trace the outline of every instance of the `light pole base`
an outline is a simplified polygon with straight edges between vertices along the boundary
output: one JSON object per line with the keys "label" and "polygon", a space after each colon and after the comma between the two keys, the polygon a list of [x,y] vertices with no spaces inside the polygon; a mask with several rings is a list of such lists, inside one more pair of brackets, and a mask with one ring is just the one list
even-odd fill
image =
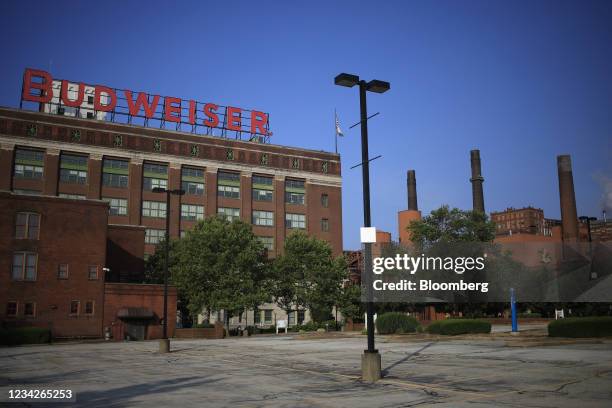
{"label": "light pole base", "polygon": [[159,352],[162,353],[169,353],[170,351],[170,340],[168,339],[160,339],[159,342]]}
{"label": "light pole base", "polygon": [[367,382],[374,382],[378,381],[381,377],[381,356],[376,350],[373,352],[369,352],[366,350],[362,355],[361,361],[362,375],[362,381]]}

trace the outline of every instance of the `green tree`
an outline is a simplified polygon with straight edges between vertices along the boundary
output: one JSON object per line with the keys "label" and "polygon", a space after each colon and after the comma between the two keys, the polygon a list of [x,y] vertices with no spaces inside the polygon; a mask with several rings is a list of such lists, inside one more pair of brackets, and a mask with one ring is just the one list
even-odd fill
{"label": "green tree", "polygon": [[320,322],[330,318],[333,306],[339,303],[342,291],[341,285],[347,274],[347,266],[344,257],[333,258],[331,247],[328,243],[300,232],[291,235],[286,239],[283,254],[278,256],[274,261],[274,277],[272,281],[272,292],[278,305],[286,311],[301,307],[310,309],[313,320]]}
{"label": "green tree", "polygon": [[189,309],[194,313],[198,313],[205,307],[215,310],[225,309],[227,316],[243,312],[271,299],[268,288],[268,273],[269,269],[264,247],[253,233],[250,225],[238,220],[230,222],[219,217],[211,217],[199,222],[176,245],[172,270],[173,282],[185,296],[189,303]]}
{"label": "green tree", "polygon": [[[165,248],[165,239],[163,239],[155,246],[155,252],[146,259],[144,267],[144,283],[153,284],[164,284],[164,270]],[[170,272],[175,261],[175,254],[178,241],[176,240],[170,240],[169,256],[169,271],[168,280],[169,284],[172,284],[172,276]]]}
{"label": "green tree", "polygon": [[451,209],[446,205],[430,212],[432,213],[420,220],[412,221],[407,228],[411,235],[411,240],[421,248],[426,248],[436,243],[441,242],[453,243],[462,242],[492,242],[495,236],[495,223],[489,220],[487,215],[478,211],[467,211],[456,208]]}
{"label": "green tree", "polygon": [[350,319],[355,322],[359,322],[363,321],[365,312],[365,305],[361,299],[361,289],[360,285],[347,285],[342,290],[340,301],[338,306],[340,311],[345,319]]}

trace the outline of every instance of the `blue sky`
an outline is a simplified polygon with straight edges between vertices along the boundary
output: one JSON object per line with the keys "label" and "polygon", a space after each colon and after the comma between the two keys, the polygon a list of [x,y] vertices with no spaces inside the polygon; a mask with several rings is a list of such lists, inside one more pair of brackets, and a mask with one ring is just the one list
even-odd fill
{"label": "blue sky", "polygon": [[530,205],[544,209],[546,217],[559,218],[556,155],[571,154],[579,215],[601,216],[603,185],[612,183],[612,2],[606,1],[423,1],[349,2],[342,1],[276,2],[110,2],[103,7],[90,2],[5,1],[0,4],[1,73],[0,106],[18,106],[21,78],[25,66],[49,70],[53,76],[270,112],[273,143],[329,151],[334,149],[333,113],[336,108],[347,137],[339,141],[343,167],[343,205],[344,247],[358,248],[358,229],[362,222],[361,171],[348,169],[360,161],[359,126],[349,131],[348,126],[359,120],[358,90],[333,86],[333,77],[340,72],[356,73],[365,79],[382,79],[392,83],[388,94],[368,94],[369,113],[381,112],[369,125],[371,156],[382,155],[371,167],[373,225],[397,235],[397,211],[406,209],[405,170],[416,169],[420,210],[426,213],[443,204],[469,209],[471,204],[469,149],[481,149],[487,211]]}

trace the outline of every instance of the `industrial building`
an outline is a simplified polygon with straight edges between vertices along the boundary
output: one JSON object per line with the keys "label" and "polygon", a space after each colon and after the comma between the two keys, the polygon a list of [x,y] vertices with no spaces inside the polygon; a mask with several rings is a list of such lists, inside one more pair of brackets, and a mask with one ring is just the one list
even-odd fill
{"label": "industrial building", "polygon": [[[53,245],[67,251],[81,247],[90,259],[70,267],[72,280],[58,282],[62,261],[41,250],[36,256],[37,272],[32,279],[5,279],[0,297],[0,320],[13,319],[14,301],[20,305],[35,302],[39,307],[50,302],[58,306],[53,315],[68,317],[71,313],[64,310],[72,297],[64,291],[53,293],[63,299],[42,300],[56,284],[71,286],[71,291],[80,291],[77,276],[87,276],[86,265],[98,265],[97,285],[102,288],[109,282],[142,282],[142,257],[152,254],[165,233],[166,216],[170,222],[170,238],[178,238],[205,217],[217,215],[249,223],[272,257],[281,252],[286,237],[294,231],[301,231],[329,242],[335,256],[342,254],[341,168],[338,154],[271,144],[267,115],[260,112],[140,93],[132,95],[131,91],[54,79],[44,71],[26,69],[20,109],[0,107],[0,190],[3,194],[2,213],[7,216],[7,201],[16,207],[3,225],[0,241],[11,243],[0,248],[0,263],[6,270],[28,268],[28,254],[19,263],[17,253],[26,253],[32,241],[17,240],[14,229],[22,222],[22,215],[31,213],[26,204],[35,199],[42,235],[34,244],[43,249]],[[63,222],[51,222],[59,205],[77,209],[74,218],[65,217]],[[80,235],[89,239],[62,241],[71,222],[81,227]],[[167,208],[165,193],[152,192],[156,187],[185,190],[184,196],[172,196]],[[278,311],[271,306],[261,309],[261,320],[272,323]],[[98,311],[102,311],[103,293],[114,293],[97,289],[100,297],[94,299]],[[98,222],[89,221],[87,208],[97,208]],[[137,253],[119,258],[127,244]],[[101,335],[103,326],[97,321],[95,332]],[[139,230],[142,236],[134,238],[133,229]],[[108,236],[109,248],[116,251],[105,253]],[[24,293],[16,288],[23,286],[29,288]],[[89,241],[97,237],[95,249]]]}

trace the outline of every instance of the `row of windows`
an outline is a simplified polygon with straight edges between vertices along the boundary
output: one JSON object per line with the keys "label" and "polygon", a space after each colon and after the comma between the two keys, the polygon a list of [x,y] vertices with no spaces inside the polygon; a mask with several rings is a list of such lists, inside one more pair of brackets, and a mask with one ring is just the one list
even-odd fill
{"label": "row of windows", "polygon": [[[151,244],[158,245],[165,236],[165,230],[157,229],[145,229],[145,242]],[[274,237],[268,236],[257,236],[258,240],[263,244],[264,248],[270,251],[274,250]],[[180,237],[183,238],[186,236],[187,231],[181,229],[180,233]]]}
{"label": "row of windows", "polygon": [[[44,168],[43,161],[43,152],[25,149],[16,149],[16,163],[21,163],[15,165],[15,176],[21,178],[29,178],[38,179],[42,178]],[[63,153],[61,157],[60,170],[60,181],[67,183],[87,184],[87,156],[83,156]],[[127,187],[129,162],[125,160],[103,158],[103,182],[104,186],[123,188]],[[167,180],[168,165],[144,162],[143,169],[145,174],[143,187],[148,190],[157,187],[167,188],[167,182],[161,180]],[[204,181],[204,170],[200,168],[182,167],[181,174],[183,179],[187,178],[191,179],[183,182],[192,182],[203,185]],[[240,173],[218,171],[217,178],[219,184],[231,185],[236,184],[239,192]],[[271,190],[273,185],[273,177],[253,175],[251,180],[255,186],[266,186]],[[301,180],[288,179],[284,182],[287,189],[305,189],[305,182]],[[203,194],[203,188],[195,188],[193,194]],[[200,183],[192,179],[202,179]]]}
{"label": "row of windows", "polygon": [[[274,324],[273,317],[273,310],[269,309],[265,309],[263,310],[257,310],[254,315],[255,320],[255,324]],[[303,324],[305,317],[305,311],[300,310],[291,312],[288,317],[288,323],[291,327],[296,324],[296,316],[297,318],[297,324]]]}
{"label": "row of windows", "polygon": [[[35,252],[23,251],[13,252],[13,258],[11,274],[11,278],[16,281],[34,281],[37,279],[38,261],[38,254]],[[69,268],[68,264],[59,264],[57,271],[57,279],[69,279]],[[87,276],[89,280],[98,280],[98,265],[90,265],[87,269]]]}
{"label": "row of windows", "polygon": [[[21,212],[16,214],[15,229],[15,239],[39,239],[40,225],[40,214],[28,212]],[[13,276],[21,276],[21,280],[30,280],[32,268],[36,269],[34,253],[20,252],[22,260],[14,259],[13,270]],[[143,201],[142,212],[143,217],[163,218],[167,216],[166,202]],[[181,220],[196,221],[204,219],[204,206],[188,204],[181,204]],[[274,226],[274,213],[270,211],[252,210],[252,225],[271,227]],[[117,216],[127,215],[127,199],[107,198],[102,199],[109,203],[109,214]],[[302,214],[285,213],[285,227],[295,229],[306,229],[306,216]],[[230,222],[241,217],[239,208],[218,207],[218,214]],[[157,244],[163,233],[155,236],[148,234],[145,238],[145,243]],[[321,230],[325,232],[329,231],[329,221],[326,217],[321,222]]]}
{"label": "row of windows", "polygon": [[[81,309],[81,302],[78,300],[73,300],[70,302],[69,311],[70,315],[77,316],[81,314],[90,315],[94,315],[95,307],[95,301],[91,300],[86,301],[83,312]],[[6,317],[17,317],[21,313],[19,301],[8,301],[6,308]],[[36,302],[23,302],[23,317],[36,317]]]}
{"label": "row of windows", "polygon": [[[16,163],[14,169],[15,178],[34,179],[42,179],[44,168],[42,160],[43,152],[24,149],[16,149]],[[77,184],[87,184],[88,177],[87,164],[87,157],[69,154],[62,154],[60,168],[60,181],[64,183]],[[127,188],[129,179],[128,172],[129,161],[104,158],[103,165],[102,183],[105,187],[122,188]],[[144,162],[143,169],[145,174],[143,178],[143,189],[150,192],[155,188],[167,188],[168,165]],[[204,195],[204,170],[199,168],[183,167],[181,171],[182,177],[181,187],[188,195]],[[236,173],[219,171],[217,175],[218,184],[217,191],[217,196],[240,199],[240,174]],[[253,184],[252,195],[253,200],[260,201],[272,201],[273,197],[272,187],[273,183],[273,177],[253,175],[252,180]],[[285,202],[298,205],[305,205],[305,182],[302,180],[286,179],[285,184],[286,189],[290,190],[285,193]],[[328,207],[328,194],[322,194],[321,203],[323,207]]]}

